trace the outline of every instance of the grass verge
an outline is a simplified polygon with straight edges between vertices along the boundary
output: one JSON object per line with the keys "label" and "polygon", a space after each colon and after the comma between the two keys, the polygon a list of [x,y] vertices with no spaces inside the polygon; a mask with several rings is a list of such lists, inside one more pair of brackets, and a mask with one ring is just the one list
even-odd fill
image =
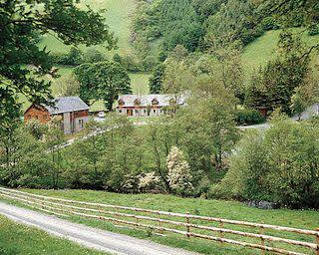
{"label": "grass verge", "polygon": [[44,255],[42,254],[51,255],[63,255],[67,254],[88,255],[99,255],[104,253],[88,249],[75,244],[73,242],[60,238],[56,238],[50,235],[43,231],[33,228],[28,227],[24,225],[18,224],[14,222],[3,216],[0,216],[0,254],[3,255]]}

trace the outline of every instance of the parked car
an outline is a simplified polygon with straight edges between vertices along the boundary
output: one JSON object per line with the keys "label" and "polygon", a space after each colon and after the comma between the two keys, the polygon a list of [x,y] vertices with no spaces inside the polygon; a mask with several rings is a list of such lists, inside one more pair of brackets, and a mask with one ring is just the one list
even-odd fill
{"label": "parked car", "polygon": [[98,117],[101,118],[105,118],[106,115],[105,112],[102,111],[98,113]]}

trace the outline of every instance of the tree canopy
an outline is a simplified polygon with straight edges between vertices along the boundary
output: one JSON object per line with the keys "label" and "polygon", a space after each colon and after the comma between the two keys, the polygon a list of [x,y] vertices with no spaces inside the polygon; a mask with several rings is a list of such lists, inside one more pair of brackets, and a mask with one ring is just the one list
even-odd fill
{"label": "tree canopy", "polygon": [[80,83],[80,97],[89,105],[93,102],[99,100],[103,100],[106,107],[111,112],[114,101],[118,98],[118,94],[128,94],[132,93],[130,85],[131,82],[127,72],[119,63],[110,61],[105,61],[93,64],[89,64],[89,63],[81,65],[74,70],[76,77]]}

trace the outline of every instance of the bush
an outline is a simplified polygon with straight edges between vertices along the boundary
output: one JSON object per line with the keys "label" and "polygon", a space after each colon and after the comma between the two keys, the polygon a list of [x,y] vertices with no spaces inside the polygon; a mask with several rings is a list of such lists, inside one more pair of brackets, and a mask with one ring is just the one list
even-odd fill
{"label": "bush", "polygon": [[84,55],[84,62],[87,63],[92,63],[101,62],[107,60],[106,56],[98,50],[93,48],[89,49],[88,49]]}
{"label": "bush", "polygon": [[288,119],[282,119],[272,123],[272,127],[265,132],[256,130],[248,133],[245,138],[241,141],[236,151],[230,161],[230,170],[220,184],[214,188],[212,195],[216,197],[229,198],[238,198],[252,200],[266,200],[293,208],[319,208],[319,164],[319,144],[317,139],[319,132],[319,121],[296,123]]}
{"label": "bush", "polygon": [[276,30],[280,28],[276,21],[273,17],[266,17],[262,22],[263,29],[266,30]]}
{"label": "bush", "polygon": [[235,119],[237,124],[240,125],[250,125],[259,124],[265,122],[266,120],[264,116],[262,116],[260,112],[256,110],[252,109],[242,109],[240,110],[236,110],[235,113]]}
{"label": "bush", "polygon": [[154,67],[157,63],[157,61],[155,57],[151,56],[147,56],[142,62],[143,67],[143,71],[147,72],[152,71]]}
{"label": "bush", "polygon": [[51,62],[56,65],[68,65],[65,63],[69,62],[67,60],[67,54],[59,52],[55,52],[57,53],[50,53],[49,57],[50,57]]}
{"label": "bush", "polygon": [[79,65],[83,63],[83,56],[82,52],[78,49],[74,47],[72,47],[68,53],[63,53],[59,52],[55,53],[51,53],[50,56],[51,62],[56,65],[68,65],[75,66]]}
{"label": "bush", "polygon": [[190,172],[190,168],[187,162],[184,158],[184,156],[182,152],[176,147],[172,147],[171,151],[168,156],[167,159],[168,177],[169,185],[171,189],[175,194],[182,195],[190,195],[193,191],[193,186],[191,182],[192,177]]}
{"label": "bush", "polygon": [[72,47],[67,55],[67,65],[70,65],[75,66],[79,65],[83,63],[83,56],[82,51],[74,47]]}
{"label": "bush", "polygon": [[138,184],[139,191],[144,192],[156,191],[163,190],[163,184],[162,184],[159,176],[157,176],[155,172],[151,172],[149,173],[143,173],[138,176],[139,182],[139,186]]}
{"label": "bush", "polygon": [[124,55],[126,56],[122,56],[122,65],[127,71],[132,72],[138,72],[142,70],[143,68],[136,57],[132,55]]}
{"label": "bush", "polygon": [[318,24],[314,24],[316,25],[312,25],[309,29],[309,30],[308,34],[311,36],[314,36],[319,34],[319,25]]}

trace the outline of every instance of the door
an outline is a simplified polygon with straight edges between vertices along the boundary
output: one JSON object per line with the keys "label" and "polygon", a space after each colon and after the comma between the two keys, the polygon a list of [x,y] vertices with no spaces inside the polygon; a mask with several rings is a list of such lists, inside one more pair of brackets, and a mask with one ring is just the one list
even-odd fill
{"label": "door", "polygon": [[70,113],[64,113],[63,115],[63,119],[64,133],[66,134],[70,134],[71,132],[71,117]]}

